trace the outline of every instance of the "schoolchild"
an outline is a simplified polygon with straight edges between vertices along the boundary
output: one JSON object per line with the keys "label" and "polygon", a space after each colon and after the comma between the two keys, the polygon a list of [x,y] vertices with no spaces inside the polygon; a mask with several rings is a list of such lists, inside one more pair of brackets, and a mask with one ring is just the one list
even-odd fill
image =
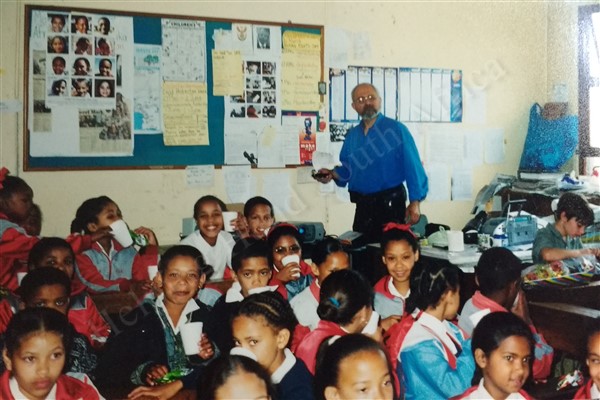
{"label": "schoolchild", "polygon": [[255,196],[247,201],[244,206],[244,216],[247,222],[249,236],[259,239],[266,239],[269,230],[275,222],[273,204],[267,199],[260,196]]}
{"label": "schoolchild", "polygon": [[399,321],[404,312],[406,300],[410,294],[410,276],[415,263],[419,260],[420,252],[417,240],[409,225],[389,223],[384,227],[381,239],[382,260],[388,271],[388,275],[381,278],[374,286],[375,295],[374,302],[374,308],[380,315],[382,319],[382,327],[387,330],[390,326]]}
{"label": "schoolchild", "polygon": [[532,258],[534,263],[540,263],[549,262],[591,254],[596,256],[600,256],[600,248],[583,248],[580,237],[584,234],[585,228],[594,222],[594,214],[587,202],[584,198],[577,194],[568,192],[563,194],[559,199],[555,213],[555,224],[549,224],[537,232],[532,249]]}
{"label": "schoolchild", "polygon": [[522,319],[510,313],[502,312],[492,312],[481,319],[474,330],[472,338],[472,350],[476,365],[476,369],[472,381],[473,386],[461,395],[453,398],[453,400],[466,399],[474,400],[489,399],[497,400],[514,399],[528,400],[532,398],[522,389],[529,375],[533,350],[533,337],[529,328]]}
{"label": "schoolchild", "polygon": [[202,254],[207,264],[212,266],[214,270],[211,280],[219,280],[232,277],[231,268],[231,253],[235,242],[232,236],[229,232],[224,231],[222,212],[227,210],[225,204],[215,196],[209,195],[200,198],[194,205],[194,218],[197,224],[198,229],[181,241],[180,244],[190,245],[196,247]]}
{"label": "schoolchild", "polygon": [[242,399],[265,400],[277,400],[274,390],[270,382],[270,377],[268,372],[253,359],[249,357],[241,355],[224,355],[212,363],[210,368],[199,382],[197,392],[198,396],[198,400],[221,400]]}
{"label": "schoolchild", "polygon": [[[314,277],[310,267],[302,258],[302,254],[301,237],[296,226],[286,223],[278,223],[270,228],[267,238],[267,242],[271,250],[271,261],[274,271],[270,284],[279,286],[278,292],[289,301],[303,290],[310,285]],[[287,256],[295,256],[299,261],[294,260],[288,261]],[[285,258],[286,264],[282,264]]]}
{"label": "schoolchild", "polygon": [[590,378],[585,385],[580,388],[575,395],[574,399],[580,400],[587,399],[596,399],[600,398],[600,318],[597,318],[592,325],[588,335],[586,363],[589,371]]}
{"label": "schoolchild", "polygon": [[322,282],[332,273],[336,271],[349,268],[349,257],[339,240],[332,237],[327,237],[316,243],[311,254],[311,270],[315,277],[312,283],[289,302],[300,324],[308,327],[312,330],[316,329],[320,319],[317,313],[317,309],[320,299],[319,293]]}
{"label": "schoolchild", "polygon": [[223,354],[228,353],[233,346],[233,337],[231,331],[231,317],[235,314],[241,303],[252,291],[277,289],[274,287],[267,287],[268,283],[272,275],[272,271],[269,261],[269,248],[264,240],[249,238],[240,241],[234,246],[232,256],[232,266],[234,273],[234,281],[229,289],[215,304],[211,312],[206,332],[215,342]]}
{"label": "schoolchild", "polygon": [[[144,227],[138,227],[134,232],[145,236],[149,244],[138,251],[133,245],[124,247],[110,235],[103,237],[95,242],[89,250],[77,255],[76,260],[78,277],[91,293],[113,292],[117,291],[126,292],[132,289],[140,298],[151,290],[148,272],[148,266],[157,265],[158,253],[158,244],[153,231]],[[121,211],[116,203],[107,196],[101,196],[84,201],[77,211],[75,218],[71,224],[71,232],[82,232],[90,234],[103,230],[110,229],[110,225],[116,221],[122,219]]]}
{"label": "schoolchild", "polygon": [[319,350],[315,379],[315,397],[319,400],[350,400],[354,399],[387,400],[395,399],[394,392],[393,378],[394,372],[384,350],[379,343],[366,335],[358,334],[349,334],[339,338],[333,337],[324,341]]}
{"label": "schoolchild", "polygon": [[[11,321],[6,332],[4,349],[2,355],[7,369],[0,378],[0,398],[8,400],[23,399],[32,400],[47,399],[75,400],[79,399],[94,400],[101,398],[94,386],[83,377],[79,379],[63,374],[71,339],[70,335],[72,331],[66,316],[55,310],[47,308],[30,308],[16,314]],[[41,378],[32,367],[32,363],[43,366],[47,373]]]}
{"label": "schoolchild", "polygon": [[[167,250],[161,258],[158,266],[157,283],[164,291],[154,300],[146,300],[130,313],[124,316],[123,320],[128,322],[123,330],[111,332],[96,372],[98,386],[102,394],[108,398],[120,398],[127,397],[133,399],[145,396],[164,398],[171,398],[182,389],[193,389],[206,364],[219,353],[206,334],[203,334],[196,355],[186,356],[180,332],[182,325],[188,322],[207,322],[209,307],[195,299],[196,293],[205,281],[205,270],[207,266],[200,252],[195,247],[184,245],[176,245]],[[170,381],[161,385],[157,381],[166,379]],[[168,373],[178,376],[169,379]]]}
{"label": "schoolchild", "polygon": [[297,325],[297,321],[289,304],[276,292],[264,292],[251,295],[244,299],[232,320],[232,329],[235,346],[249,351],[256,356],[257,362],[269,372],[279,400],[314,399],[312,381],[312,377],[302,360],[296,358],[289,348],[295,330]]}
{"label": "schoolchild", "polygon": [[497,247],[486,250],[482,255],[475,268],[475,279],[479,289],[464,305],[458,321],[459,326],[463,329],[467,336],[471,335],[474,328],[482,317],[491,312],[511,312],[519,317],[530,327],[535,343],[535,355],[532,361],[533,378],[538,380],[547,378],[551,371],[554,351],[546,342],[543,336],[537,332],[530,318],[525,295],[521,288],[521,272],[523,268],[520,261],[509,249]]}
{"label": "schoolchild", "polygon": [[317,311],[320,320],[316,329],[307,334],[299,344],[295,352],[296,356],[304,361],[310,372],[314,375],[317,352],[321,343],[325,338],[336,335],[341,336],[351,333],[361,333],[373,316],[377,316],[373,309],[373,289],[365,279],[358,272],[348,269],[332,272],[323,283],[320,290],[320,301]]}
{"label": "schoolchild", "polygon": [[[22,305],[26,308],[45,307],[54,309],[67,316],[70,303],[69,301],[71,290],[71,282],[67,275],[56,268],[46,267],[42,267],[29,272],[23,279],[22,284],[18,292],[21,297]],[[87,338],[83,335],[77,332],[75,328],[71,325],[72,332],[70,334],[72,339],[71,344],[67,350],[69,355],[67,362],[66,371],[86,374],[92,378],[97,364],[97,357],[95,352]]]}
{"label": "schoolchild", "polygon": [[[0,286],[13,291],[18,288],[17,272],[27,272],[27,261],[28,255],[33,246],[41,239],[37,236],[30,236],[23,227],[31,215],[33,207],[33,190],[24,180],[18,177],[11,176],[6,168],[0,168]],[[76,252],[89,248],[93,240],[106,236],[109,233],[105,230],[98,232],[94,235],[82,235],[76,234],[69,236],[67,240]]]}
{"label": "schoolchild", "polygon": [[100,314],[90,295],[75,273],[75,255],[70,245],[63,239],[55,237],[48,237],[40,240],[30,251],[28,263],[29,271],[45,267],[53,267],[65,273],[71,281],[71,291],[68,314],[69,321],[79,333],[85,336],[94,347],[98,349],[104,345],[110,333],[110,328],[108,324]]}
{"label": "schoolchild", "polygon": [[451,264],[433,263],[416,263],[411,273],[410,284],[411,295],[409,296],[406,308],[414,322],[401,342],[397,374],[405,391],[405,399],[447,399],[462,393],[469,387],[474,370],[474,361],[471,352],[471,342],[465,338],[459,327],[450,322],[456,318],[460,302],[459,292],[460,278],[460,270]]}

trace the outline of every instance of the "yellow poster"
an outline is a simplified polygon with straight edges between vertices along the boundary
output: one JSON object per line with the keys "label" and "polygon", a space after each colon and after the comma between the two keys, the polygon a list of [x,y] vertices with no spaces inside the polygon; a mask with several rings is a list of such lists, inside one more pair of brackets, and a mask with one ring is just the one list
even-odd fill
{"label": "yellow poster", "polygon": [[213,78],[213,96],[240,96],[244,94],[243,63],[240,51],[222,50],[212,50]]}
{"label": "yellow poster", "polygon": [[312,53],[289,51],[284,49],[282,53],[282,66],[281,79],[282,109],[286,110],[319,111],[320,97],[318,91],[318,86],[321,76],[321,62],[320,53]]}
{"label": "yellow poster", "polygon": [[193,82],[163,82],[162,90],[163,108],[163,121],[164,127],[163,134],[163,138],[165,146],[185,145],[209,145],[208,127],[207,86],[205,83]]}
{"label": "yellow poster", "polygon": [[283,34],[283,47],[284,49],[296,52],[301,52],[315,54],[320,54],[321,50],[321,35],[317,34],[313,34],[295,31],[285,31]]}

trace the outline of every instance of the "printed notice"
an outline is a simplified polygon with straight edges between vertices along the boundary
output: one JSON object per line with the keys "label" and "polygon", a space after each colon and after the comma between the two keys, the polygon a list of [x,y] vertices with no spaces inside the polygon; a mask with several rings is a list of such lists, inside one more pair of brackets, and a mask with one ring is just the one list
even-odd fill
{"label": "printed notice", "polygon": [[163,82],[163,117],[164,131],[163,129],[164,143],[167,146],[184,145],[209,145],[208,129],[207,106],[207,91],[206,84],[202,83],[188,82]]}
{"label": "printed notice", "polygon": [[301,53],[284,50],[282,56],[282,76],[281,80],[282,102],[282,109],[290,110],[319,111],[319,106],[318,84],[321,75],[320,54]]}
{"label": "printed notice", "polygon": [[212,50],[213,76],[213,96],[243,96],[244,92],[244,84],[243,63],[240,51],[218,50]]}

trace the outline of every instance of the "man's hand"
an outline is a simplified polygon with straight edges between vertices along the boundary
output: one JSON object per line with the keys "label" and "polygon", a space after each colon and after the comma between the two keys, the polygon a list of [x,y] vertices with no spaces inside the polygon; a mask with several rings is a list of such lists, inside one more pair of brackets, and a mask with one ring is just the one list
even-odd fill
{"label": "man's hand", "polygon": [[412,225],[417,223],[420,217],[420,202],[418,201],[413,201],[411,202],[410,202],[406,209],[406,223]]}
{"label": "man's hand", "polygon": [[324,168],[322,168],[318,170],[318,171],[314,176],[313,174],[314,179],[321,183],[325,184],[329,183],[332,179],[335,179],[334,172],[335,171]]}

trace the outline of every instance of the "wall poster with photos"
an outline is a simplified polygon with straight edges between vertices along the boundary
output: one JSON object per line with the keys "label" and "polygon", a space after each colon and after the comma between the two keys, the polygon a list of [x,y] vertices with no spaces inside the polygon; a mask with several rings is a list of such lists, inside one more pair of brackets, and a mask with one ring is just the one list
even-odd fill
{"label": "wall poster with photos", "polygon": [[[252,139],[237,137],[228,144],[227,131],[229,125],[241,132],[254,130],[259,123],[281,125],[282,116],[290,112],[310,112],[299,99],[285,100],[286,92],[282,97],[282,80],[290,79],[284,68],[295,54],[286,54],[286,43],[301,43],[293,35],[312,35],[318,39],[320,75],[311,78],[323,80],[323,26],[220,19],[174,15],[162,15],[105,10],[25,5],[26,22],[24,75],[25,95],[24,170],[140,169],[153,168],[184,168],[188,165],[217,165],[247,163],[235,145]],[[191,113],[202,115],[201,127],[186,127],[180,120]],[[306,93],[312,90],[319,101],[317,84],[293,82]],[[234,94],[227,86],[239,79],[240,90]],[[232,38],[248,45],[232,44]]]}

